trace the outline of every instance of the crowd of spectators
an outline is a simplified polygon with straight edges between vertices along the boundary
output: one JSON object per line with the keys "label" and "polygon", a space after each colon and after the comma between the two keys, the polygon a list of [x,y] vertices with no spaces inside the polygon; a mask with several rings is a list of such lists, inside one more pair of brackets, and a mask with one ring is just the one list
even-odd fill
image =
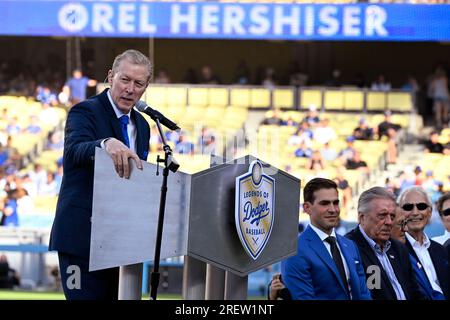
{"label": "crowd of spectators", "polygon": [[[54,108],[44,104],[39,116],[34,115],[30,116],[29,124],[26,128],[19,125],[17,117],[12,117],[8,116],[6,109],[2,110],[2,120],[7,123],[6,128],[0,128],[0,225],[7,226],[20,226],[20,215],[33,214],[33,198],[37,196],[57,196],[62,177],[62,159],[59,159],[56,165],[57,169],[55,172],[47,172],[42,165],[35,163],[32,168],[24,165],[23,156],[12,143],[14,138],[23,134],[40,135],[43,130],[41,124],[50,122],[56,125],[59,121],[58,115],[56,115]],[[52,150],[62,154],[63,146],[63,138],[59,129],[50,131],[43,145],[44,150]]]}
{"label": "crowd of spectators", "polygon": [[[210,128],[203,126],[197,134],[197,132],[189,133],[185,131],[166,131],[165,136],[167,143],[172,147],[174,152],[181,154],[194,155],[194,154],[207,155],[215,154],[217,145],[214,131]],[[150,149],[152,152],[163,151],[163,146],[159,133],[155,125],[151,127]],[[196,142],[194,136],[198,137]]]}
{"label": "crowd of spectators", "polygon": [[[405,74],[405,80],[401,83],[392,84],[387,75],[381,72],[376,77],[372,79],[360,72],[352,76],[347,74],[339,68],[333,68],[328,78],[321,81],[313,80],[310,74],[300,66],[299,62],[294,60],[289,64],[285,70],[275,68],[269,65],[261,65],[252,70],[244,59],[237,61],[235,69],[229,79],[222,76],[210,65],[206,64],[198,68],[188,68],[183,76],[177,79],[171,76],[170,68],[164,66],[156,69],[154,83],[161,84],[181,83],[190,84],[221,85],[260,85],[269,88],[280,85],[287,85],[299,87],[308,86],[348,87],[363,88],[380,91],[389,91],[395,88],[413,93],[414,104],[421,115],[433,115],[432,121],[437,130],[447,127],[449,122],[450,94],[448,88],[448,79],[446,67],[440,64],[424,80],[422,84],[413,74]],[[12,61],[0,63],[0,94],[10,94],[34,97],[39,101],[50,105],[65,104],[69,106],[84,98],[87,88],[97,85],[98,80],[92,79],[84,75],[80,69],[74,70],[71,77],[64,79],[63,72],[52,67],[35,66],[30,67]]]}
{"label": "crowd of spectators", "polygon": [[319,114],[315,106],[312,105],[304,118],[298,124],[291,119],[283,120],[280,114],[281,110],[275,110],[270,117],[263,119],[261,125],[293,126],[297,128],[295,132],[288,140],[288,145],[296,147],[294,153],[296,157],[307,158],[311,158],[315,155],[314,160],[309,167],[312,169],[318,162],[323,169],[326,163],[322,160],[333,161],[339,161],[341,165],[349,169],[366,168],[364,161],[360,159],[360,155],[356,152],[353,146],[355,140],[377,140],[385,139],[388,144],[388,163],[395,163],[397,155],[396,138],[397,131],[401,128],[398,124],[392,123],[390,110],[385,112],[385,118],[377,127],[373,128],[369,127],[366,119],[362,118],[359,121],[358,126],[354,129],[353,134],[346,139],[347,145],[343,150],[334,150],[330,148],[330,142],[337,139],[338,137],[334,129],[330,126],[329,121],[325,116],[327,114]]}

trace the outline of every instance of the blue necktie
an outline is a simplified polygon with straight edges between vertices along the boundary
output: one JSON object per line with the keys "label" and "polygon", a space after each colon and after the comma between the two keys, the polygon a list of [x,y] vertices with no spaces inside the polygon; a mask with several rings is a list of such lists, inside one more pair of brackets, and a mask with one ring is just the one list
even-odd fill
{"label": "blue necktie", "polygon": [[119,118],[121,126],[122,132],[122,133],[124,137],[125,144],[126,144],[128,148],[130,148],[130,144],[128,134],[127,128],[129,121],[129,117],[126,115],[124,115]]}

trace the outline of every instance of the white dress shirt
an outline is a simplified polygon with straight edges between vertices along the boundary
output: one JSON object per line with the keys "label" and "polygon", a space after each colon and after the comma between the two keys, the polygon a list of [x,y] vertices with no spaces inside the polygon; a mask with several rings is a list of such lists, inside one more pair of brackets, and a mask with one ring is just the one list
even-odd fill
{"label": "white dress shirt", "polygon": [[405,234],[407,239],[413,248],[419,259],[428,278],[433,289],[442,293],[443,293],[439,283],[435,269],[428,250],[431,244],[429,239],[427,235],[423,233],[424,240],[422,245],[417,241],[410,235],[406,232]]}
{"label": "white dress shirt", "polygon": [[359,225],[358,227],[361,233],[368,243],[370,247],[371,247],[382,266],[389,279],[398,300],[406,300],[406,296],[401,285],[398,280],[394,270],[387,254],[391,246],[391,243],[388,239],[382,248],[372,239],[366,234],[363,228]]}
{"label": "white dress shirt", "polygon": [[[133,120],[130,115],[131,111],[127,114],[126,114],[129,118],[129,122],[127,126],[127,130],[130,144],[130,149],[134,152],[136,152],[136,126]],[[111,104],[118,119],[122,116],[124,115],[117,107],[113,101],[109,91],[107,91],[107,96]],[[101,148],[105,149],[104,142],[108,139],[104,139],[101,143]]]}
{"label": "white dress shirt", "polygon": [[442,245],[449,239],[450,239],[450,232],[446,230],[445,230],[444,234],[440,236],[439,236],[434,237],[431,239],[437,242]]}

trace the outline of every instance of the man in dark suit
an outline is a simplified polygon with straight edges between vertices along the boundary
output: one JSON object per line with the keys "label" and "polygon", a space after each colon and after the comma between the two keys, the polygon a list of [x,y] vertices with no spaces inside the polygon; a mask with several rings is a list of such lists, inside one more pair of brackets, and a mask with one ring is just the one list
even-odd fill
{"label": "man in dark suit", "polygon": [[310,224],[303,233],[298,236],[298,254],[285,260],[281,263],[282,278],[293,299],[310,300],[370,300],[370,294],[367,288],[360,257],[357,248],[353,242],[337,234],[334,229],[338,225],[340,211],[337,187],[336,183],[328,179],[314,178],[306,184],[304,190],[304,202],[303,207],[305,212],[310,215]]}
{"label": "man in dark suit", "polygon": [[51,235],[49,249],[58,251],[61,279],[66,299],[104,299],[113,300],[118,298],[118,268],[92,272],[88,272],[89,260],[94,170],[95,147],[103,148],[111,157],[116,171],[120,177],[130,178],[130,159],[135,162],[137,168],[142,170],[141,159],[145,161],[148,154],[150,132],[148,122],[133,107],[145,91],[151,78],[151,63],[147,57],[135,50],[127,50],[115,58],[112,68],[108,73],[109,89],[72,107],[68,115],[66,125],[63,163],[64,173]]}
{"label": "man in dark suit", "polygon": [[446,299],[450,299],[450,282],[448,254],[442,245],[434,241],[429,239],[424,230],[430,219],[432,212],[432,204],[425,190],[420,187],[412,187],[403,191],[399,197],[399,205],[404,213],[407,220],[406,239],[406,244],[410,253],[416,260],[424,270],[429,282],[434,290],[439,292],[444,295]]}
{"label": "man in dark suit", "polygon": [[[415,274],[418,285],[423,294],[427,300],[445,300],[443,294],[433,289],[427,278],[426,274],[421,265],[410,252],[409,256],[411,264]],[[397,240],[403,244],[407,243],[406,242],[406,237],[407,221],[404,212],[401,208],[397,206],[396,211],[396,216],[393,225],[391,236],[393,239]]]}
{"label": "man in dark suit", "polygon": [[374,187],[363,192],[360,197],[358,203],[358,215],[359,225],[353,230],[349,232],[346,236],[355,242],[360,252],[364,269],[366,273],[368,287],[374,300],[398,300],[425,299],[419,288],[410,263],[408,251],[404,245],[390,237],[396,213],[396,206],[395,196],[385,188],[379,187]]}

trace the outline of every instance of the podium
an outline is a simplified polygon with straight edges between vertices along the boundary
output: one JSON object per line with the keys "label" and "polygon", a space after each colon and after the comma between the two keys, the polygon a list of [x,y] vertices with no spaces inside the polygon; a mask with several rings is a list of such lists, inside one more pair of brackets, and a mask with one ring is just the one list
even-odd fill
{"label": "podium", "polygon": [[[226,163],[216,164],[210,168],[191,175],[180,171],[169,175],[165,217],[161,251],[161,259],[186,255],[189,265],[200,265],[205,262],[214,269],[225,271],[228,278],[244,279],[250,273],[271,265],[297,253],[297,243],[300,190],[300,180],[252,156],[246,156]],[[130,179],[119,178],[115,172],[112,161],[104,151],[96,148],[90,260],[89,270],[92,271],[121,266],[121,287],[127,288],[127,280],[140,284],[136,278],[142,270],[141,264],[154,258],[161,181],[162,177],[155,175],[156,165],[144,162],[142,172],[133,166]],[[236,211],[238,205],[236,198],[237,183],[236,178],[248,175],[244,183],[249,183],[251,164],[259,163],[269,189],[273,184],[273,195],[267,194],[267,205],[252,206],[247,204],[247,222],[253,222],[253,226],[259,223],[260,229],[245,227],[239,232]],[[189,276],[199,270],[190,269],[184,272],[184,282],[189,286]],[[119,298],[126,299],[140,298],[128,293],[121,294],[119,289]],[[259,245],[265,240],[263,248],[252,249],[252,241]],[[249,233],[247,245],[243,239],[245,232]],[[255,170],[254,176],[262,175]],[[248,191],[244,196],[251,195]]]}

